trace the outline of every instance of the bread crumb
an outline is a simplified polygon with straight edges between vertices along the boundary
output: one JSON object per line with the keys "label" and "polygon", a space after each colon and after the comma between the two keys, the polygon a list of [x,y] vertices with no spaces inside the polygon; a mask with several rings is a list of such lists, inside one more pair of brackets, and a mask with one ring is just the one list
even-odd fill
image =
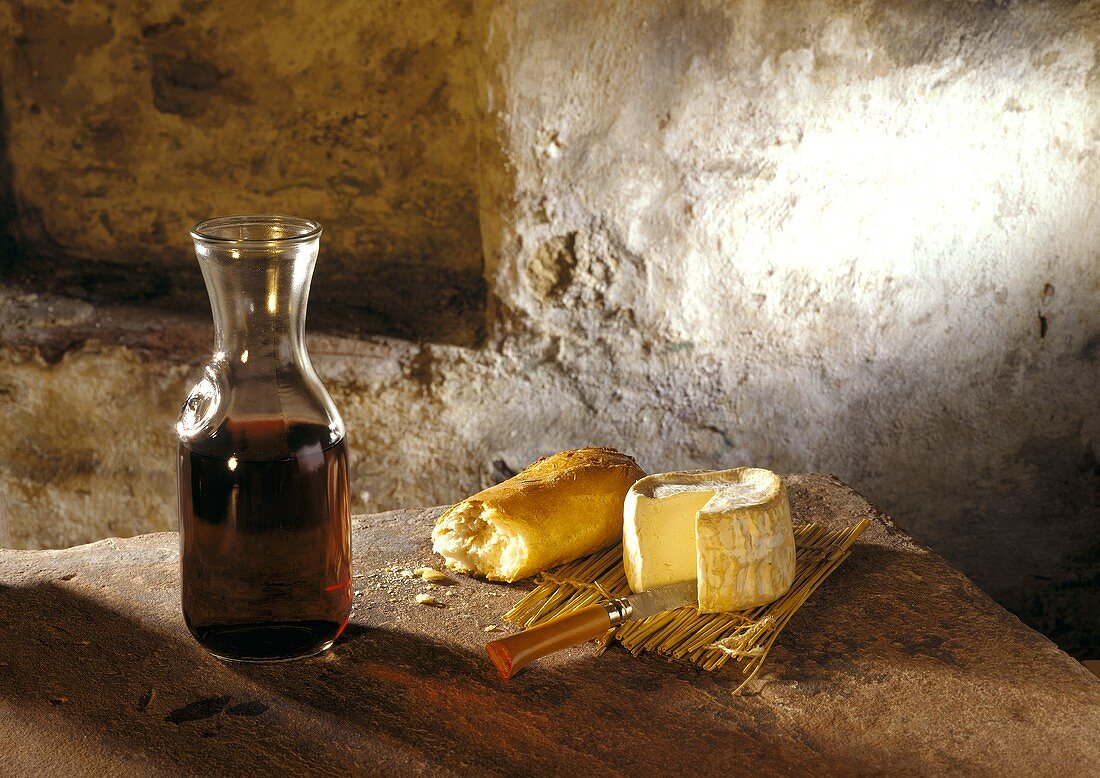
{"label": "bread crumb", "polygon": [[416,595],[415,600],[417,604],[428,606],[440,607],[442,604],[431,595],[422,593]]}
{"label": "bread crumb", "polygon": [[498,630],[498,627],[494,624],[490,624],[482,627],[482,632],[494,632]]}
{"label": "bread crumb", "polygon": [[404,578],[412,578],[416,575],[412,570],[406,569],[400,570],[400,576]]}
{"label": "bread crumb", "polygon": [[423,580],[429,582],[440,582],[448,580],[446,574],[440,571],[430,567],[419,567],[412,572]]}

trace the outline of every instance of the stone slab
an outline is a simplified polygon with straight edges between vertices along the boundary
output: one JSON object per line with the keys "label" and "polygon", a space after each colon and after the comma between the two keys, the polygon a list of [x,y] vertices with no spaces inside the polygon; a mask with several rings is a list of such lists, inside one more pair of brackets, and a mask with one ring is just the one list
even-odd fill
{"label": "stone slab", "polygon": [[176,535],[163,533],[51,551],[0,551],[0,743],[0,774],[311,774],[405,772],[443,774],[711,774],[734,770],[766,774],[875,774],[1081,775],[1100,772],[1100,682],[1044,638],[1024,626],[940,558],[917,544],[863,498],[830,475],[794,475],[787,478],[796,520],[847,526],[866,516],[873,520],[851,557],[794,618],[747,696],[732,696],[739,674],[732,668],[710,674],[656,657],[633,658],[618,647],[597,658],[589,645],[540,661],[509,682],[498,680],[483,652],[484,630],[522,595],[522,588],[460,577],[433,592],[445,607],[415,606],[412,599],[428,585],[402,577],[397,570],[434,562],[427,534],[438,509],[415,509],[358,517],[354,523],[357,603],[347,635],[324,657],[280,665],[229,665],[209,657],[190,639],[179,616]]}

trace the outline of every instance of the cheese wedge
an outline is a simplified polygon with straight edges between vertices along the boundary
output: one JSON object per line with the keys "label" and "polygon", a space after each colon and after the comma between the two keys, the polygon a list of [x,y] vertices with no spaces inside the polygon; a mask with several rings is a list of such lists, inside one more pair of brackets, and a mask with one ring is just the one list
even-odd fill
{"label": "cheese wedge", "polygon": [[632,458],[610,448],[584,448],[558,453],[537,461],[515,476],[454,505],[441,516],[432,532],[433,550],[444,557],[448,568],[481,575],[491,580],[515,581],[610,546],[621,538],[623,500],[630,486],[645,474]]}
{"label": "cheese wedge", "polygon": [[697,580],[700,612],[720,612],[750,608],[773,601],[787,592],[793,581],[795,569],[795,547],[789,504],[784,484],[776,474],[765,469],[744,467],[721,471],[684,471],[646,476],[631,487],[624,504],[624,563],[627,580],[632,590],[638,592],[693,579]]}

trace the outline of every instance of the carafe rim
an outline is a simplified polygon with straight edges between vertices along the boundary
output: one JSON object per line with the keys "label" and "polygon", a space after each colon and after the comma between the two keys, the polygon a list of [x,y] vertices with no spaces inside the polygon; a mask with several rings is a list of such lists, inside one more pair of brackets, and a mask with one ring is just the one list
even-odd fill
{"label": "carafe rim", "polygon": [[[200,221],[191,228],[190,234],[195,243],[242,248],[259,248],[290,245],[312,241],[319,237],[323,230],[321,223],[311,219],[280,214],[243,214],[216,217]],[[246,235],[246,231],[256,233]]]}

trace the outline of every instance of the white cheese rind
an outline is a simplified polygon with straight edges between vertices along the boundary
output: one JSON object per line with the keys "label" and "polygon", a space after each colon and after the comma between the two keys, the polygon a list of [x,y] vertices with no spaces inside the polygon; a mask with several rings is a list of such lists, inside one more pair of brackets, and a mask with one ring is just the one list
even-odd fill
{"label": "white cheese rind", "polygon": [[700,610],[706,613],[745,609],[770,602],[786,592],[794,580],[795,548],[788,498],[782,480],[770,471],[758,468],[737,468],[724,471],[684,471],[648,476],[635,483],[624,502],[624,564],[627,580],[633,591],[641,591],[697,578]]}
{"label": "white cheese rind", "polygon": [[777,488],[764,500],[748,502],[736,495],[717,494],[696,515],[696,532],[699,608],[700,612],[721,612],[746,609],[772,602],[788,591],[794,579],[796,553],[788,498],[782,481],[775,477]]}

